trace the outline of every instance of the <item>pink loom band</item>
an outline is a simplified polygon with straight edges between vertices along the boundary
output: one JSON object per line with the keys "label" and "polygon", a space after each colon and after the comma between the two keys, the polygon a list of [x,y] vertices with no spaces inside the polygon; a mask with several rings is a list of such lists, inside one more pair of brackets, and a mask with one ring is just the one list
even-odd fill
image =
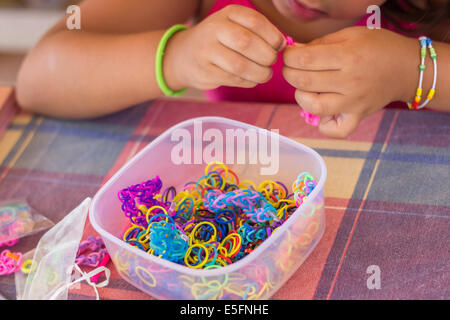
{"label": "pink loom band", "polygon": [[[302,110],[300,114],[304,119],[305,117],[305,122],[309,124],[314,126],[318,126],[320,122],[320,116],[317,116],[310,113],[304,110]],[[292,37],[288,36],[286,36],[286,45],[288,46],[292,46],[294,45],[294,41]]]}

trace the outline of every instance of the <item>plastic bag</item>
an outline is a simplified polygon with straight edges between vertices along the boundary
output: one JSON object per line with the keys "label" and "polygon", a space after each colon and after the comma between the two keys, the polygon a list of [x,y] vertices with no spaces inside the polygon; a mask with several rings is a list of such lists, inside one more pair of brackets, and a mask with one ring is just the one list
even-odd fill
{"label": "plastic bag", "polygon": [[75,259],[83,232],[86,219],[91,200],[87,198],[76,208],[62,220],[51,229],[44,234],[37,245],[28,277],[24,285],[23,293],[19,299],[23,300],[67,299],[68,293],[68,288],[73,280],[72,273]]}
{"label": "plastic bag", "polygon": [[55,224],[50,220],[33,209],[25,200],[20,199],[18,200],[9,200],[0,202],[0,246],[9,245],[14,242],[23,237],[31,235],[38,232],[52,227]]}

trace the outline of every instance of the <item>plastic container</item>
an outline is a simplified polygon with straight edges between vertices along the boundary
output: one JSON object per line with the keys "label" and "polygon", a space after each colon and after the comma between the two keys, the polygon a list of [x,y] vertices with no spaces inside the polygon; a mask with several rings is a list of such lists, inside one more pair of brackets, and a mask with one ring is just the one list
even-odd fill
{"label": "plastic container", "polygon": [[[154,297],[161,299],[268,299],[281,287],[306,259],[322,237],[325,225],[323,191],[326,175],[326,166],[320,155],[310,148],[276,133],[240,122],[218,117],[204,117],[188,120],[173,126],[150,143],[118,171],[98,192],[93,199],[89,215],[93,227],[101,236],[119,274],[131,284]],[[259,161],[255,164],[249,163],[249,156],[254,155],[255,150],[250,147],[250,138],[243,144],[235,143],[223,152],[224,158],[233,151],[236,157],[234,163],[222,161],[242,179],[252,179],[256,184],[268,179],[283,182],[289,189],[300,172],[307,171],[312,174],[317,182],[317,186],[305,201],[289,219],[251,253],[233,264],[219,268],[206,270],[189,268],[149,254],[122,241],[121,237],[130,223],[121,210],[121,204],[117,196],[119,190],[159,175],[163,182],[163,188],[173,185],[179,190],[186,182],[195,180],[203,174],[207,162],[195,152],[205,150],[212,140],[208,140],[198,133],[214,133],[215,137],[225,136],[230,132],[237,132],[247,133],[255,132],[266,135],[269,147],[279,145],[279,171],[271,175],[261,175],[261,169],[268,166]],[[191,159],[196,160],[195,164],[176,164],[172,153],[182,140],[171,141],[177,136],[191,137]],[[246,155],[246,161],[237,161],[237,155]]]}

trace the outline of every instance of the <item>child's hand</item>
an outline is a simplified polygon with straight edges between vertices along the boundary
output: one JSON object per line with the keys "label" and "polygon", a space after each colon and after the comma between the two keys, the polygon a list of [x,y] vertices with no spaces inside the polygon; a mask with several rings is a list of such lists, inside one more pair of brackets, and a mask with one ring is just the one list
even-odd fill
{"label": "child's hand", "polygon": [[213,89],[222,85],[249,88],[268,81],[272,75],[272,70],[270,66],[276,62],[278,52],[284,48],[285,40],[281,32],[274,26],[261,14],[254,10],[239,5],[230,5],[210,16],[197,25],[187,30],[179,32],[169,41],[166,51],[163,68],[166,81],[169,87],[174,90],[189,87],[204,90]]}
{"label": "child's hand", "polygon": [[292,85],[297,88],[295,95],[296,100],[301,107],[310,113],[321,116],[319,130],[324,134],[331,137],[344,138],[353,132],[364,117],[382,108],[392,101],[408,99],[414,91],[414,79],[410,79],[416,70],[418,55],[418,45],[416,40],[404,37],[383,29],[377,30],[370,30],[364,27],[351,27],[316,40],[306,45],[300,44],[286,48],[284,55],[285,66],[283,72],[285,79]]}

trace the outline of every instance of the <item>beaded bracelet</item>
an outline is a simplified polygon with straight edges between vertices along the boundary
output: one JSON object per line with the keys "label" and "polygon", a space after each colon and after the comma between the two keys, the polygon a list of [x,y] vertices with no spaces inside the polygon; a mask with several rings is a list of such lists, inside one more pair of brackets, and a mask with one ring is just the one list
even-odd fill
{"label": "beaded bracelet", "polygon": [[165,51],[166,46],[168,42],[173,35],[179,31],[187,29],[187,26],[180,24],[178,24],[173,26],[166,31],[161,39],[157,48],[155,62],[155,67],[156,79],[159,87],[163,93],[167,96],[178,96],[184,93],[188,89],[186,88],[182,89],[178,91],[174,91],[168,87],[165,81],[163,73],[163,58]]}
{"label": "beaded bracelet", "polygon": [[[419,39],[421,46],[420,54],[421,58],[421,63],[419,66],[420,73],[419,76],[419,82],[418,87],[416,91],[416,95],[413,103],[408,103],[408,108],[416,110],[424,108],[433,98],[435,93],[437,78],[437,57],[436,52],[432,44],[432,39],[425,37],[420,37]],[[432,88],[429,90],[426,101],[419,105],[420,101],[421,101],[423,89],[422,90],[423,77],[425,68],[426,50],[428,46],[430,54],[434,67],[434,72]]]}

